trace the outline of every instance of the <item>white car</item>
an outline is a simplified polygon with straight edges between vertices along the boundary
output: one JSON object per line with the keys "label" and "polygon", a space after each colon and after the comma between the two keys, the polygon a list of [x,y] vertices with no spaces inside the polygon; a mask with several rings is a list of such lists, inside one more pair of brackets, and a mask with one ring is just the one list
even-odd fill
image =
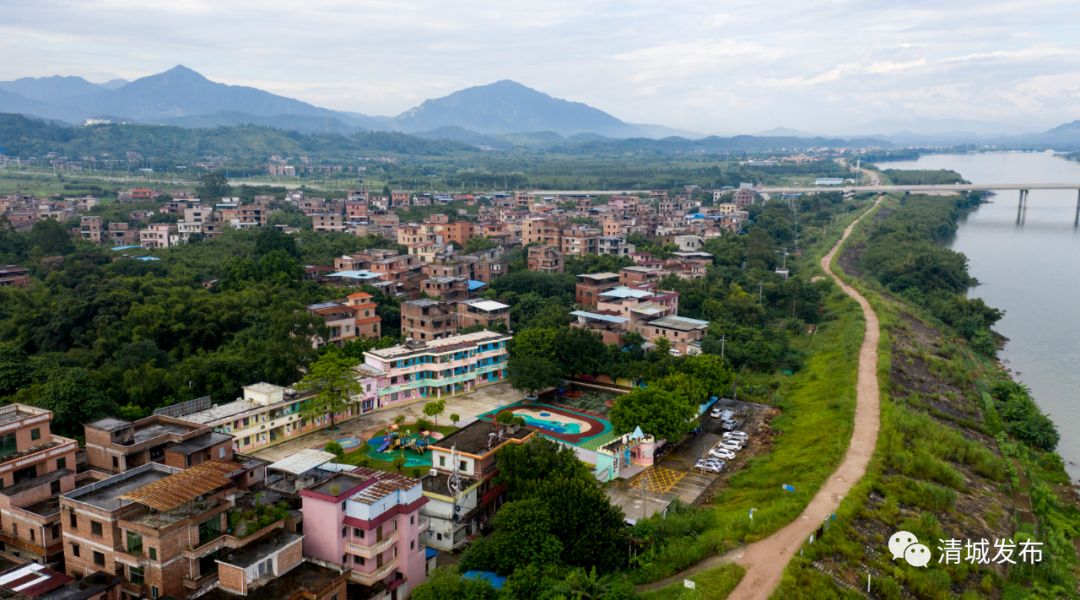
{"label": "white car", "polygon": [[734,439],[729,439],[721,442],[717,447],[720,448],[724,448],[730,450],[734,452],[742,449],[744,445],[741,441]]}
{"label": "white car", "polygon": [[728,431],[723,434],[723,439],[737,439],[745,442],[748,438],[748,434],[742,431]]}
{"label": "white car", "polygon": [[726,465],[721,461],[704,461],[695,465],[695,468],[710,473],[719,473],[723,471]]}
{"label": "white car", "polygon": [[735,453],[731,450],[726,448],[718,447],[713,449],[709,452],[709,456],[712,457],[725,460],[734,460],[736,457]]}
{"label": "white car", "polygon": [[713,418],[721,418],[723,411],[723,410],[719,408],[715,408],[710,412],[710,416]]}

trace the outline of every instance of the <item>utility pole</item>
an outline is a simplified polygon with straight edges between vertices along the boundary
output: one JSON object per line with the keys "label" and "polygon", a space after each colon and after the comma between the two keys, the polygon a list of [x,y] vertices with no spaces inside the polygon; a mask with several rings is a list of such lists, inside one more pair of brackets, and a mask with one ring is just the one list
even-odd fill
{"label": "utility pole", "polygon": [[726,334],[722,334],[721,339],[721,359],[724,360],[726,341]]}

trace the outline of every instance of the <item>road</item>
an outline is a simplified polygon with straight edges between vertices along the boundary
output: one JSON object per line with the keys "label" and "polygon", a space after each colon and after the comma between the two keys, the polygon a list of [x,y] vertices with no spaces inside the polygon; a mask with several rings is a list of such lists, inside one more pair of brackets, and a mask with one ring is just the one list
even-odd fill
{"label": "road", "polygon": [[794,555],[810,536],[838,507],[840,503],[865,473],[876,444],[880,425],[880,392],[877,378],[878,346],[880,338],[879,321],[868,301],[833,272],[831,262],[856,225],[874,211],[881,202],[880,197],[873,207],[846,228],[840,240],[821,260],[822,269],[834,280],[845,293],[860,305],[865,321],[864,335],[859,353],[856,386],[856,407],[853,432],[848,449],[842,461],[797,519],[768,537],[723,555],[713,556],[671,577],[639,587],[638,591],[659,589],[702,571],[727,563],[738,563],[746,569],[745,575],[729,596],[729,600],[754,600],[768,598],[780,584],[784,570]]}

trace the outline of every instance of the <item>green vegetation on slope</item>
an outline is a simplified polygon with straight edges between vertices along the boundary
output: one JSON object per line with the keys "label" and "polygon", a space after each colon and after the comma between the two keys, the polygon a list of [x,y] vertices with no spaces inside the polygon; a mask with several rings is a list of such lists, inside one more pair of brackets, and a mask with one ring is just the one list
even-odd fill
{"label": "green vegetation on slope", "polygon": [[[913,304],[872,281],[853,281],[871,301],[884,327],[878,367],[883,391],[881,437],[866,476],[844,501],[832,528],[791,563],[775,598],[861,598],[869,574],[874,598],[1056,598],[1077,596],[1077,558],[1073,541],[1080,530],[1080,512],[1058,456],[1043,449],[1053,439],[1030,399],[984,351],[977,351],[934,312],[935,305]],[[915,199],[882,214],[879,224],[859,232],[840,261],[852,271],[875,272],[867,263],[876,246],[896,241],[877,234],[922,219],[931,226],[929,202],[951,205],[948,199]],[[887,548],[888,537],[897,530],[910,531],[931,549],[934,561],[924,570],[893,559]],[[1044,543],[1041,564],[996,565],[994,540],[1036,540]],[[962,553],[959,565],[939,562],[944,539],[990,541],[989,563],[969,562]],[[950,228],[952,208],[937,212],[941,228]]]}

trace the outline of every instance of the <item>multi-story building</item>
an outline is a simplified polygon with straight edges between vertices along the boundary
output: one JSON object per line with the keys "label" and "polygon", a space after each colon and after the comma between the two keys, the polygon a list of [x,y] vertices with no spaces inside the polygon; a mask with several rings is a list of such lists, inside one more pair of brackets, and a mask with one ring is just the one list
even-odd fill
{"label": "multi-story building", "polygon": [[99,571],[122,577],[120,598],[124,599],[198,596],[217,585],[221,557],[242,548],[274,566],[284,555],[296,558],[301,552],[302,536],[286,530],[286,516],[274,512],[273,498],[259,510],[253,497],[235,511],[244,490],[263,481],[265,463],[250,460],[243,463],[211,461],[183,471],[152,462],[63,494],[60,498],[65,567],[68,575],[82,577]]}
{"label": "multi-story building", "polygon": [[342,214],[337,211],[332,213],[317,213],[310,215],[312,222],[312,227],[315,232],[341,232],[345,231],[345,222]]}
{"label": "multi-story building", "polygon": [[154,223],[139,231],[139,242],[142,247],[152,249],[162,249],[171,247],[177,240],[177,229],[175,225],[167,223]]}
{"label": "multi-story building", "polygon": [[199,597],[203,600],[342,600],[347,598],[347,586],[350,571],[316,564],[310,561],[300,561],[302,553],[289,546],[287,552],[279,551],[270,562],[260,554],[241,549],[226,554],[218,558],[218,587]]}
{"label": "multi-story building", "polygon": [[661,338],[667,339],[671,344],[672,351],[681,355],[692,355],[701,354],[700,342],[704,337],[710,321],[706,321],[673,315],[657,319],[641,325],[638,329],[642,336],[648,341],[654,343]]}
{"label": "multi-story building", "polygon": [[638,324],[669,316],[675,316],[678,312],[678,292],[651,289],[647,286],[633,288],[620,286],[601,293],[597,305],[598,312],[622,316],[629,320],[629,326],[636,331]]}
{"label": "multi-story building", "polygon": [[377,313],[377,305],[372,295],[365,292],[356,292],[348,295],[344,304],[353,310],[355,323],[354,330],[357,337],[366,338],[378,338],[381,334],[381,318]]}
{"label": "multi-story building", "polygon": [[[308,419],[302,415],[304,403],[313,393],[299,393],[293,390],[267,383],[256,383],[243,388],[243,397],[228,403],[186,413],[178,412],[177,417],[186,421],[212,427],[216,432],[233,435],[233,447],[235,452],[250,452],[294,438],[304,434],[330,426],[331,420],[329,413]],[[378,389],[385,384],[384,374],[370,366],[360,365],[354,368],[362,391],[351,399],[344,411],[335,414],[333,418],[335,422],[375,409]]]}
{"label": "multi-story building", "polygon": [[524,245],[537,244],[562,248],[562,229],[559,223],[552,219],[529,219],[522,222],[521,237],[521,243]]}
{"label": "multi-story building", "polygon": [[336,302],[323,302],[307,306],[307,312],[316,317],[322,319],[328,333],[326,338],[317,335],[312,340],[313,347],[318,348],[327,344],[332,344],[340,346],[346,341],[356,338],[355,325],[355,314],[352,308]]}
{"label": "multi-story building", "polygon": [[80,234],[83,239],[95,243],[102,243],[104,236],[104,225],[102,217],[98,216],[82,216],[80,219]]}
{"label": "multi-story building", "polygon": [[62,558],[61,529],[57,496],[74,488],[77,441],[51,434],[52,411],[17,403],[0,407],[0,557],[18,562],[34,561],[56,565]]}
{"label": "multi-story building", "polygon": [[244,229],[265,226],[267,221],[269,210],[264,206],[252,204],[253,205],[238,205],[231,203],[225,203],[218,206],[221,220],[236,229]]}
{"label": "multi-story building", "polygon": [[231,460],[233,456],[233,441],[232,436],[215,432],[208,426],[200,426],[184,420],[163,415],[152,415],[133,422],[109,417],[84,425],[86,443],[87,463],[91,469],[105,473],[114,474],[151,462],[157,462],[182,469],[197,465],[210,460]]}
{"label": "multi-story building", "polygon": [[599,273],[583,274],[577,275],[577,282],[575,288],[575,303],[581,306],[590,307],[596,307],[600,294],[618,286],[620,277],[617,273],[605,272]]}
{"label": "multi-story building", "polygon": [[564,256],[582,256],[598,253],[601,234],[600,230],[592,227],[575,226],[571,228],[565,229],[562,233],[561,248]]}
{"label": "multi-story building", "polygon": [[472,391],[477,387],[503,380],[507,374],[507,343],[512,336],[488,331],[482,331],[430,341],[412,341],[402,345],[365,352],[365,364],[385,374],[385,385],[378,390],[379,406]]}
{"label": "multi-story building", "polygon": [[321,483],[300,492],[305,528],[303,551],[308,556],[350,570],[350,581],[368,588],[383,586],[397,598],[407,598],[412,590],[426,580],[426,549],[420,537],[428,524],[420,511],[427,501],[423,493],[421,481],[398,474],[361,467],[353,471],[338,473]]}
{"label": "multi-story building", "polygon": [[621,256],[627,257],[635,251],[635,246],[627,242],[625,237],[621,236],[602,236],[598,239],[597,248],[597,253],[603,255]]}
{"label": "multi-story building", "polygon": [[658,282],[665,274],[662,268],[637,265],[622,267],[619,272],[619,284],[625,286],[639,286],[643,284]]}
{"label": "multi-story building", "polygon": [[421,281],[421,291],[429,297],[436,298],[444,301],[453,302],[464,300],[468,298],[469,294],[469,284],[467,279],[462,277],[431,277]]}
{"label": "multi-story building", "polygon": [[121,246],[134,244],[139,241],[139,232],[130,228],[127,222],[110,222],[108,225],[107,237],[106,241],[112,246]]}
{"label": "multi-story building", "polygon": [[464,547],[471,535],[477,534],[492,517],[502,502],[505,488],[493,482],[497,472],[495,458],[498,451],[507,445],[525,443],[536,434],[533,430],[522,427],[503,428],[485,421],[476,421],[431,444],[433,470],[423,480],[423,492],[428,501],[421,512],[430,522],[423,535],[423,544],[445,551],[456,551]]}
{"label": "multi-story building", "polygon": [[401,335],[403,339],[425,341],[448,337],[458,332],[457,315],[452,304],[429,299],[423,298],[400,303]]}
{"label": "multi-story building", "polygon": [[30,274],[28,270],[17,265],[8,265],[4,266],[0,266],[0,287],[25,287],[30,285]]}
{"label": "multi-story building", "polygon": [[527,264],[528,270],[537,272],[558,273],[564,272],[565,268],[564,258],[561,251],[556,246],[548,245],[539,245],[528,247]]}
{"label": "multi-story building", "polygon": [[510,306],[491,300],[472,299],[457,303],[457,322],[459,329],[465,329],[476,326],[508,332],[510,328]]}

